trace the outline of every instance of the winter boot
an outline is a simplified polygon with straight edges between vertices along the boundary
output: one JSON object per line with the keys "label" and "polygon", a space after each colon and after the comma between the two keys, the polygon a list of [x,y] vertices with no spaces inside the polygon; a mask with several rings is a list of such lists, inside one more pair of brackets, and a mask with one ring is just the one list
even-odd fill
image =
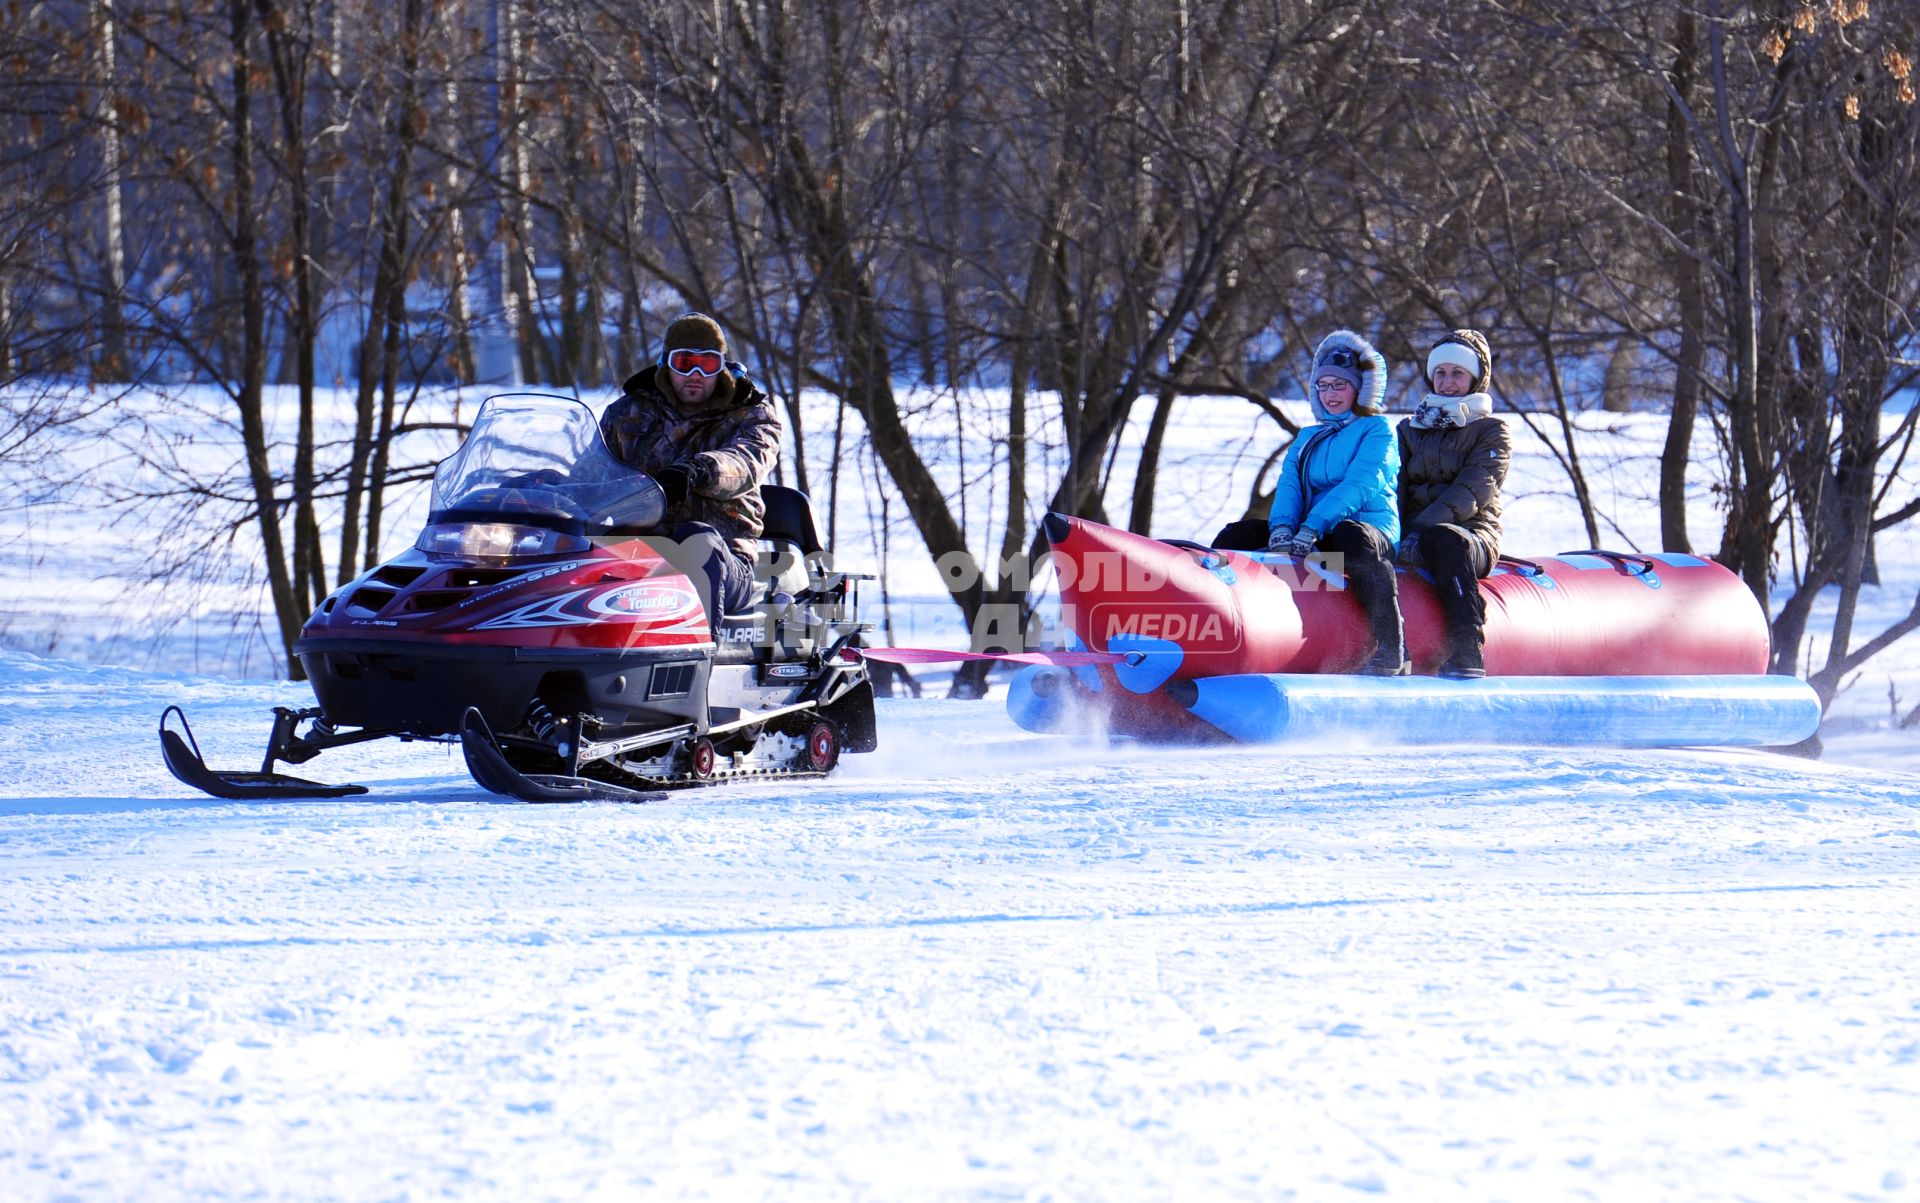
{"label": "winter boot", "polygon": [[1381,644],[1370,658],[1361,667],[1359,671],[1364,675],[1375,676],[1405,676],[1411,673],[1411,663],[1406,660],[1403,649]]}
{"label": "winter boot", "polygon": [[1437,670],[1439,676],[1457,679],[1484,678],[1483,643],[1484,602],[1476,582],[1463,576],[1453,576],[1441,590],[1442,609],[1448,634],[1449,655]]}
{"label": "winter boot", "polygon": [[1478,630],[1450,639],[1450,654],[1438,669],[1438,676],[1456,679],[1477,679],[1485,676],[1481,634]]}
{"label": "winter boot", "polygon": [[1362,674],[1372,676],[1403,676],[1411,673],[1411,665],[1406,657],[1403,629],[1397,617],[1390,630],[1383,628],[1377,632],[1375,652],[1359,669]]}
{"label": "winter boot", "polygon": [[1350,581],[1365,612],[1375,644],[1374,652],[1358,670],[1363,674],[1373,676],[1401,676],[1410,674],[1411,666],[1407,660],[1402,616],[1398,604],[1394,573],[1390,564],[1374,556],[1349,556]]}

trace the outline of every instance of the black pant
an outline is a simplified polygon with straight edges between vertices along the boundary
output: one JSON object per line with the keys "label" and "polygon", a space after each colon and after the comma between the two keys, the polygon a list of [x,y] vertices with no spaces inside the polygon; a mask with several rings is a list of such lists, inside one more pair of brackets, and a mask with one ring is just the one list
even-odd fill
{"label": "black pant", "polygon": [[1417,545],[1422,561],[1432,577],[1436,594],[1445,617],[1450,645],[1456,647],[1465,641],[1479,647],[1485,616],[1484,600],[1478,581],[1493,568],[1493,558],[1484,542],[1464,528],[1449,523],[1422,528],[1417,534]]}
{"label": "black pant", "polygon": [[[1397,595],[1397,580],[1393,565],[1394,548],[1382,532],[1370,524],[1345,519],[1319,539],[1318,550],[1342,558],[1332,566],[1346,577],[1355,597],[1366,613],[1373,638],[1381,644],[1391,647],[1402,646],[1403,630]],[[1228,523],[1216,536],[1212,546],[1225,550],[1262,551],[1267,547],[1268,527],[1265,519],[1243,519]]]}
{"label": "black pant", "polygon": [[743,612],[751,606],[753,599],[753,567],[709,523],[683,522],[672,529],[668,540],[649,540],[671,565],[689,578],[699,592],[711,626],[717,627],[721,615]]}
{"label": "black pant", "polygon": [[1268,544],[1269,528],[1267,519],[1246,518],[1230,522],[1217,533],[1211,545],[1216,549],[1242,551],[1264,551]]}
{"label": "black pant", "polygon": [[1332,565],[1344,574],[1355,597],[1366,614],[1373,638],[1383,647],[1401,647],[1403,640],[1401,614],[1398,606],[1396,574],[1393,565],[1394,548],[1381,531],[1369,524],[1350,519],[1338,523],[1319,540],[1318,549],[1330,556],[1339,555],[1343,562]]}
{"label": "black pant", "polygon": [[[1402,636],[1396,575],[1392,566],[1394,547],[1376,527],[1354,520],[1344,520],[1319,539],[1318,550],[1341,557],[1341,562],[1333,566],[1347,578],[1367,617],[1372,634],[1381,644],[1398,644]],[[1241,519],[1229,523],[1215,536],[1213,547],[1228,550],[1259,551],[1267,548],[1268,524],[1263,519]]]}

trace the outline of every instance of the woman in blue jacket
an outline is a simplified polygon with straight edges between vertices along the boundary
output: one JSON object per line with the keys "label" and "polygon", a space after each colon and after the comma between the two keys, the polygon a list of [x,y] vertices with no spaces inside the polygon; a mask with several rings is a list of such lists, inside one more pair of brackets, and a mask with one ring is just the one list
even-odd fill
{"label": "woman in blue jacket", "polygon": [[1375,646],[1360,671],[1373,675],[1403,675],[1409,672],[1393,560],[1400,532],[1397,498],[1399,451],[1391,423],[1382,414],[1386,385],[1385,360],[1367,340],[1352,331],[1337,330],[1322,341],[1314,355],[1312,408],[1319,424],[1298,434],[1284,456],[1269,519],[1268,551],[1302,558],[1315,551],[1344,557],[1340,567],[1368,619]]}

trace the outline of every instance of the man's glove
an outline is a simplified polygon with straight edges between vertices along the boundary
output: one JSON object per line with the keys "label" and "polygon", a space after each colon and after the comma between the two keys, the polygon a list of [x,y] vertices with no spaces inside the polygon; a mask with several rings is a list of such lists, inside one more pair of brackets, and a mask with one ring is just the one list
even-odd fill
{"label": "man's glove", "polygon": [[707,475],[704,462],[697,458],[680,461],[652,470],[650,474],[665,494],[669,510],[680,505],[688,495],[706,482]]}
{"label": "man's glove", "polygon": [[1419,534],[1416,532],[1405,535],[1399,542],[1396,552],[1396,559],[1400,564],[1413,568],[1424,567],[1424,560],[1419,544]]}
{"label": "man's glove", "polygon": [[1270,554],[1287,554],[1294,538],[1294,527],[1281,525],[1270,528],[1270,534],[1266,549]]}

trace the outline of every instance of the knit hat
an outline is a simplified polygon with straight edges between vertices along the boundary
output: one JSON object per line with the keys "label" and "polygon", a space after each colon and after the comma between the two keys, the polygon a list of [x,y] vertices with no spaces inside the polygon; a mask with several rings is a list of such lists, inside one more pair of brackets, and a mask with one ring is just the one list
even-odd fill
{"label": "knit hat", "polygon": [[1359,394],[1362,386],[1362,374],[1357,357],[1350,351],[1345,352],[1335,349],[1335,353],[1330,359],[1317,359],[1314,367],[1312,384],[1329,377],[1344,380]]}
{"label": "knit hat", "polygon": [[1427,358],[1425,375],[1429,390],[1433,389],[1433,376],[1436,369],[1443,364],[1451,363],[1468,371],[1473,378],[1470,392],[1491,393],[1492,356],[1487,339],[1478,330],[1460,329],[1451,332],[1436,344]]}
{"label": "knit hat", "polygon": [[1313,411],[1318,421],[1327,422],[1331,417],[1321,405],[1314,384],[1329,376],[1345,380],[1355,388],[1357,395],[1349,415],[1368,416],[1382,411],[1386,386],[1386,365],[1383,357],[1364,337],[1352,331],[1341,329],[1329,334],[1315,351],[1313,372],[1308,382]]}
{"label": "knit hat", "polygon": [[662,359],[669,351],[685,349],[718,351],[724,356],[728,349],[724,332],[713,318],[698,312],[688,312],[674,319],[667,327],[663,336]]}

